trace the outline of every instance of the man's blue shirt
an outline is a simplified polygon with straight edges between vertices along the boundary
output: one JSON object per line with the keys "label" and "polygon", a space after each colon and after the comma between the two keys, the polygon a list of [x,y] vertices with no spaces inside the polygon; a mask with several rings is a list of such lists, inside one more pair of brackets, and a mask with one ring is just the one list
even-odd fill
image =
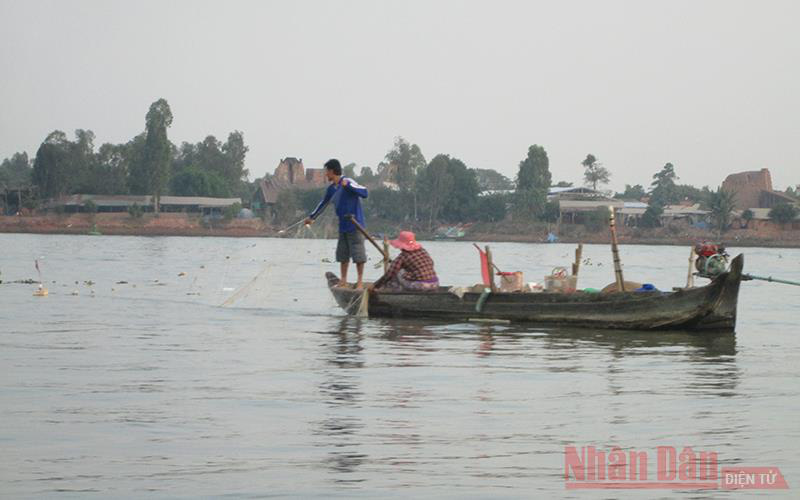
{"label": "man's blue shirt", "polygon": [[[354,224],[349,219],[348,215],[353,215],[358,223],[363,227],[365,224],[360,199],[368,197],[368,190],[353,180],[349,178],[342,177],[337,184],[331,184],[327,189],[324,197],[321,201],[308,217],[315,219],[326,207],[329,202],[333,201],[335,207],[336,213],[339,218],[339,233],[350,233],[356,231]],[[347,185],[343,185],[343,180],[347,180]]]}

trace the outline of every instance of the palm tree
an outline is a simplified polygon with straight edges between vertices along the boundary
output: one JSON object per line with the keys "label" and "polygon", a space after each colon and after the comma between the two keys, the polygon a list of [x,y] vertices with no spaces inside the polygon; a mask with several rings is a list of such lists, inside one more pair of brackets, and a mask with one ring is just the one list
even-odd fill
{"label": "palm tree", "polygon": [[735,207],[736,196],[735,192],[725,190],[719,187],[716,191],[711,193],[709,202],[713,224],[720,235],[729,227],[731,220],[732,213]]}

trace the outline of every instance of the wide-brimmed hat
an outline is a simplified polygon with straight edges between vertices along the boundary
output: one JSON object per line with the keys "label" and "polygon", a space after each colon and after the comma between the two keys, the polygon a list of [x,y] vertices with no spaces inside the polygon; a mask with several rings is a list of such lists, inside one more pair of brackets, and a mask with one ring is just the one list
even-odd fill
{"label": "wide-brimmed hat", "polygon": [[402,250],[411,251],[417,250],[421,248],[421,246],[416,240],[414,233],[409,231],[401,231],[396,239],[390,241],[389,243],[393,246]]}

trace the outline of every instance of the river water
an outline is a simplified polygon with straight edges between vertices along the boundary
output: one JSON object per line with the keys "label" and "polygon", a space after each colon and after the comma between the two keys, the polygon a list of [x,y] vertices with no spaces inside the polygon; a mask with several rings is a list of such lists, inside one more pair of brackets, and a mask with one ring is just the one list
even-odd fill
{"label": "river water", "polygon": [[[0,293],[0,495],[11,497],[56,496],[109,498],[226,496],[370,497],[424,497],[641,496],[629,491],[586,492],[564,489],[564,449],[569,445],[654,452],[659,445],[718,452],[720,465],[778,466],[791,487],[800,487],[800,384],[799,287],[751,281],[742,284],[736,334],[645,333],[349,318],[335,307],[322,273],[336,270],[331,240],[70,236],[0,234],[0,269],[4,282],[37,277],[34,260],[38,259],[49,297],[33,297],[36,285],[2,284]],[[626,279],[652,283],[663,290],[686,283],[688,247],[622,246]],[[504,269],[525,271],[527,281],[539,281],[552,267],[571,263],[574,245],[492,244],[495,261]],[[477,252],[468,243],[428,242],[442,283],[472,284],[479,281]],[[800,281],[800,250],[747,248],[745,271]],[[580,286],[602,287],[614,280],[608,246],[586,245]],[[368,277],[377,277],[373,259],[368,265]],[[231,305],[220,306],[244,286]],[[702,496],[728,496],[721,492],[702,492]],[[670,497],[674,491],[648,493]]]}

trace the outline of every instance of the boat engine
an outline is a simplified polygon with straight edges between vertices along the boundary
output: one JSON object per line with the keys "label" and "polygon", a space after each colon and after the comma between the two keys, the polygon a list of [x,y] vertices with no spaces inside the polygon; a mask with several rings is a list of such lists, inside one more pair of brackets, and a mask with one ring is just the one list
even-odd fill
{"label": "boat engine", "polygon": [[728,266],[728,255],[723,245],[709,242],[703,242],[695,245],[695,252],[698,258],[695,262],[695,266],[700,276],[710,277],[714,277],[726,271]]}

